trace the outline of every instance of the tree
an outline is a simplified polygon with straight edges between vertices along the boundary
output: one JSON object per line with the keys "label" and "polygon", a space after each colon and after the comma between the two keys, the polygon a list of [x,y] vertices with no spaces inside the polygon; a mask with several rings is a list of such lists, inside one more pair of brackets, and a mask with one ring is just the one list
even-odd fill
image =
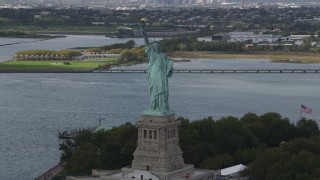
{"label": "tree", "polygon": [[84,52],[96,54],[100,54],[102,51],[102,49],[100,48],[88,48],[90,49],[85,49]]}
{"label": "tree", "polygon": [[303,44],[301,45],[302,49],[304,52],[308,52],[312,46],[311,47],[311,42],[309,38],[305,38],[303,41]]}
{"label": "tree", "polygon": [[140,61],[145,59],[145,55],[144,50],[143,48],[134,48],[130,49],[124,49],[121,53],[121,59],[127,61],[137,61],[141,60]]}
{"label": "tree", "polygon": [[76,57],[81,55],[81,52],[78,50],[68,50],[70,49],[57,51],[51,50],[47,50],[37,49],[35,50],[28,50],[20,51],[15,54],[15,57],[17,57],[17,60],[39,60],[39,57],[41,57],[41,60],[57,60],[59,56],[60,57],[64,57],[64,59],[68,59],[70,60],[75,58]]}
{"label": "tree", "polygon": [[280,114],[276,113],[267,113],[261,116],[260,115],[260,120],[267,128],[269,132],[270,137],[267,139],[266,144],[269,146],[277,146],[283,141],[287,141],[291,139],[295,136],[295,130],[294,125],[290,123],[289,119],[285,118],[282,118]]}
{"label": "tree", "polygon": [[259,116],[258,116],[254,113],[248,113],[244,115],[243,116],[240,120],[240,121],[245,123],[248,124],[256,122],[258,119],[259,121]]}
{"label": "tree", "polygon": [[267,9],[261,8],[259,8],[258,13],[259,16],[262,17],[267,17],[265,16],[269,13],[265,10]]}
{"label": "tree", "polygon": [[132,52],[130,50],[126,49],[122,51],[121,54],[121,59],[127,61],[129,61],[134,60],[134,56]]}
{"label": "tree", "polygon": [[131,49],[129,48],[134,48],[135,46],[135,41],[134,40],[130,40],[126,42],[126,43],[127,48]]}
{"label": "tree", "polygon": [[299,135],[302,137],[308,137],[314,135],[316,135],[320,133],[319,130],[319,126],[317,122],[313,120],[305,119],[307,118],[303,118],[301,119],[297,122],[296,127],[299,128]]}
{"label": "tree", "polygon": [[233,165],[234,164],[235,164],[233,156],[227,153],[225,153],[221,155],[217,155],[212,157],[207,157],[202,164],[201,167],[211,169],[220,169],[228,167]]}
{"label": "tree", "polygon": [[130,40],[125,43],[117,43],[109,45],[108,45],[101,47],[101,48],[105,50],[118,49],[129,49],[134,48],[135,44],[135,41],[134,40]]}
{"label": "tree", "polygon": [[320,161],[319,154],[309,150],[308,146],[301,146],[301,140],[306,144],[317,144],[319,149],[319,141],[315,142],[313,140],[303,139],[297,139],[289,142],[280,147],[267,150],[256,159],[249,167],[246,174],[252,174],[256,179],[277,180],[294,180],[307,179],[316,180],[318,177],[318,170],[320,167]]}
{"label": "tree", "polygon": [[94,144],[90,143],[83,143],[75,150],[71,157],[69,162],[68,162],[70,166],[70,170],[73,172],[92,172],[90,171],[94,168],[97,161],[97,154],[98,150],[96,146]]}
{"label": "tree", "polygon": [[65,162],[69,161],[76,146],[75,145],[71,140],[68,140],[63,143],[59,145],[59,150],[62,151],[61,154],[60,158],[60,162]]}
{"label": "tree", "polygon": [[[320,141],[319,128],[316,122],[312,120],[302,119],[295,125],[291,123],[287,118],[282,118],[280,114],[276,113],[268,113],[258,116],[253,113],[246,113],[240,120],[235,117],[227,117],[215,120],[210,117],[191,122],[187,119],[179,117],[181,124],[179,128],[179,140],[185,162],[193,164],[198,167],[217,169],[237,164],[250,164],[248,173],[254,175],[258,179],[286,179],[313,178],[320,174]],[[74,141],[67,141],[60,145],[61,155],[61,161],[68,163],[66,169],[76,172],[80,172],[95,168],[104,169],[118,169],[124,166],[130,165],[133,159],[133,154],[137,145],[137,128],[130,123],[126,123],[120,126],[104,132],[93,133],[86,131],[79,134]],[[84,162],[86,158],[90,158],[88,162]],[[303,167],[299,165],[300,160]]]}
{"label": "tree", "polygon": [[74,50],[69,49],[65,50],[62,50],[57,52],[57,55],[60,56],[61,56],[67,59],[75,59],[73,58],[77,57],[81,55],[81,52],[78,50]]}

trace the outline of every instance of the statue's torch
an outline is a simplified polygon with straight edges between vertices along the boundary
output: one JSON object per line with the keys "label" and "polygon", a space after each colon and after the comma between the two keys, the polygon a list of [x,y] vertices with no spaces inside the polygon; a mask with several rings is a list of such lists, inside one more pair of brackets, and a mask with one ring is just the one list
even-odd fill
{"label": "statue's torch", "polygon": [[141,21],[142,26],[146,26],[145,25],[148,20],[148,19],[144,17],[145,18],[141,18],[140,23]]}

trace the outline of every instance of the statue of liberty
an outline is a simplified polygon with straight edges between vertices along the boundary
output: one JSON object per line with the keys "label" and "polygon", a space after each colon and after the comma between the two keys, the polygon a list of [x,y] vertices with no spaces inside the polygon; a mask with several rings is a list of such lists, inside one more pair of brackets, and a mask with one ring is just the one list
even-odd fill
{"label": "statue of liberty", "polygon": [[168,82],[168,77],[172,77],[173,66],[172,62],[162,51],[160,43],[156,41],[152,42],[149,42],[147,35],[145,31],[145,24],[147,20],[143,17],[141,20],[142,27],[142,31],[144,38],[146,46],[145,48],[145,52],[148,58],[148,65],[147,69],[148,77],[149,91],[151,98],[151,107],[148,109],[143,111],[143,115],[167,116],[168,115],[174,114],[173,110],[170,110],[168,100],[169,93]]}

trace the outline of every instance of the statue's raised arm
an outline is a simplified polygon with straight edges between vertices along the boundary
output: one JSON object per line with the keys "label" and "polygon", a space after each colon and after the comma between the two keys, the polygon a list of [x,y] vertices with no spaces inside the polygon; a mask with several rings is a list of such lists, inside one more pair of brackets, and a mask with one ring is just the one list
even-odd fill
{"label": "statue's raised arm", "polygon": [[164,116],[170,115],[174,114],[173,110],[170,110],[169,105],[168,99],[169,95],[168,81],[168,77],[171,77],[173,69],[173,65],[171,60],[163,53],[160,42],[156,41],[149,42],[147,35],[144,28],[145,28],[146,19],[142,17],[141,21],[142,27],[142,33],[144,37],[145,43],[146,43],[145,52],[148,58],[148,65],[147,69],[148,77],[149,91],[151,98],[151,107],[143,111],[143,115]]}
{"label": "statue's raised arm", "polygon": [[142,35],[143,35],[146,46],[150,45],[149,44],[149,42],[145,29],[145,27],[147,20],[146,18],[142,18],[141,21],[141,27]]}

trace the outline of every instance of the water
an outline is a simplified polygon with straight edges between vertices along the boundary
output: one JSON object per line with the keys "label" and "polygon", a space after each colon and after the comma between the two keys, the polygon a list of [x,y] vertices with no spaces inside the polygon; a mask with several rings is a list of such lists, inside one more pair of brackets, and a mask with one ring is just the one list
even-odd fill
{"label": "water", "polygon": [[[135,122],[140,116],[142,111],[149,106],[149,98],[146,74],[95,74],[0,74],[0,168],[1,180],[26,180],[33,179],[58,163],[60,154],[58,147],[64,141],[58,140],[57,134],[62,131],[96,126],[100,118],[105,118],[102,125],[116,126],[126,122]],[[320,74],[289,74],[283,73],[281,74],[175,74],[169,79],[170,93],[170,107],[175,110],[177,116],[182,116],[193,120],[211,116],[215,119],[230,115],[239,117],[248,112],[253,112],[259,115],[268,112],[277,112],[295,122],[300,118],[300,103],[313,109],[314,114],[304,114],[307,118],[311,118],[320,122]],[[80,46],[100,46],[117,42],[125,42],[129,39],[109,39],[102,36],[69,36],[67,37],[35,42],[34,39],[16,39],[0,38],[0,44],[24,41],[28,42],[9,46],[0,46],[0,61],[10,59],[15,52],[24,49],[62,49]],[[267,60],[192,60],[191,62],[174,64],[175,69],[196,68],[296,68],[320,68],[318,64],[295,64],[271,63]],[[145,68],[145,63],[128,68]],[[137,44],[142,43],[142,39],[137,39]]]}
{"label": "water", "polygon": [[[99,118],[106,118],[103,125],[115,126],[128,121],[133,122],[138,119],[143,109],[149,107],[149,96],[147,90],[147,83],[146,74],[0,74],[0,143],[0,173],[3,179],[13,180],[22,179],[32,179],[59,162],[58,144],[63,142],[56,137],[60,131],[96,126]],[[305,114],[306,117],[316,119],[319,123],[320,91],[320,81],[319,74],[190,74],[175,74],[170,80],[170,105],[175,111],[177,116],[184,116],[192,120],[202,118],[210,115],[216,119],[225,116],[241,116],[249,111],[260,115],[267,112],[278,112],[282,115],[289,118],[294,122],[300,118],[300,103],[314,109],[314,114]]]}

